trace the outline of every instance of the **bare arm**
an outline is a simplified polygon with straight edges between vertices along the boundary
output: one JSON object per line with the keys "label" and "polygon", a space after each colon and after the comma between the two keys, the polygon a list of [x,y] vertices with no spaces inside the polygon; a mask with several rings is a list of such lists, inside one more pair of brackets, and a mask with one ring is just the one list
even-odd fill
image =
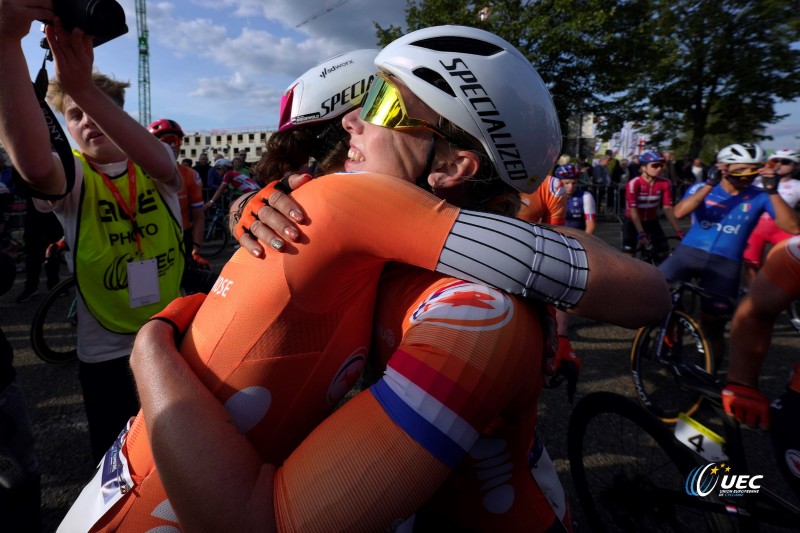
{"label": "bare arm", "polygon": [[693,194],[680,201],[674,208],[673,213],[675,218],[679,220],[690,214],[700,206],[713,187],[709,185],[703,185]]}
{"label": "bare arm", "polygon": [[95,85],[92,79],[93,51],[91,38],[77,28],[70,33],[65,31],[58,20],[53,24],[46,25],[46,35],[54,56],[56,75],[65,91],[82,111],[90,116],[99,129],[123,152],[151,177],[177,189],[181,183],[181,178],[171,154],[163,148],[162,143],[137,122]]}
{"label": "bare arm", "polygon": [[758,388],[758,379],[761,367],[766,357],[771,340],[774,323],[778,315],[789,306],[793,298],[775,285],[761,273],[755,279],[747,296],[740,303],[733,318],[731,334],[731,358],[727,381]]}
{"label": "bare arm", "polygon": [[3,74],[0,89],[0,140],[10,156],[11,161],[22,177],[33,188],[47,194],[63,194],[66,185],[63,169],[58,158],[51,153],[48,130],[41,110],[31,84],[28,68],[20,41],[28,32],[34,19],[48,20],[54,17],[52,9],[41,4],[34,8],[21,1],[3,1],[0,10],[0,70]]}
{"label": "bare arm", "polygon": [[[175,346],[172,327],[164,322],[150,321],[142,327],[135,341],[130,361],[135,378],[156,464],[173,508],[178,515],[183,531],[249,531],[256,522],[260,531],[275,531],[272,487],[273,467],[263,464],[260,457],[244,435],[239,434],[222,406],[202,384],[183,359]],[[213,505],[198,505],[197,502],[214,502]],[[225,461],[221,470],[223,457],[236,459]]]}
{"label": "bare arm", "polygon": [[596,237],[576,229],[561,226],[557,230],[578,240],[585,250],[589,261],[590,272],[585,293],[581,299],[568,313],[618,325],[624,327],[633,328],[656,322],[665,316],[672,305],[668,285],[662,273],[655,267],[643,261],[623,255]]}

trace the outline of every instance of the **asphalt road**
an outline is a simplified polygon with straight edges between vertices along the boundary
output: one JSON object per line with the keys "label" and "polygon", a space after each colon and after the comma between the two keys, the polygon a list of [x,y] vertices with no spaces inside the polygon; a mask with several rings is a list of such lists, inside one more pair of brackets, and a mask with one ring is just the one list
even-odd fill
{"label": "asphalt road", "polygon": [[[94,471],[89,452],[87,429],[78,381],[76,364],[55,365],[42,363],[30,349],[29,332],[31,320],[43,293],[23,304],[14,304],[14,298],[22,288],[22,275],[18,275],[15,285],[8,293],[0,298],[0,324],[15,349],[15,364],[25,391],[35,433],[37,453],[43,475],[42,484],[43,512],[45,531],[54,531],[71,504]],[[584,364],[576,400],[593,391],[606,390],[634,397],[628,364],[630,345],[636,332],[579,318],[573,318],[571,324],[571,340]],[[556,466],[563,484],[571,498],[578,531],[586,531],[572,487],[566,451],[566,429],[572,407],[566,400],[566,391],[562,388],[544,391],[540,412],[539,431]],[[774,346],[762,378],[764,392],[770,397],[778,396],[784,387],[788,365],[797,359],[800,336],[789,327],[785,317],[780,317],[774,340]],[[746,431],[746,439],[751,471],[765,475],[765,485],[787,497],[789,493],[775,469],[767,437],[762,432]],[[614,220],[599,223],[598,236],[615,246],[619,245],[619,224]]]}

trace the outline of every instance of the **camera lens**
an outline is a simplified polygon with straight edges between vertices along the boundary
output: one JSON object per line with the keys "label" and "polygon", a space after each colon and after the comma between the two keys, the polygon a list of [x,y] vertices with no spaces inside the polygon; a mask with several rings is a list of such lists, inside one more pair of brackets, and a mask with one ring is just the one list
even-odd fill
{"label": "camera lens", "polygon": [[86,12],[87,27],[83,29],[88,33],[101,38],[106,37],[113,37],[119,35],[119,29],[124,26],[127,31],[125,23],[125,16],[123,8],[114,0],[90,0],[86,3],[85,14]]}

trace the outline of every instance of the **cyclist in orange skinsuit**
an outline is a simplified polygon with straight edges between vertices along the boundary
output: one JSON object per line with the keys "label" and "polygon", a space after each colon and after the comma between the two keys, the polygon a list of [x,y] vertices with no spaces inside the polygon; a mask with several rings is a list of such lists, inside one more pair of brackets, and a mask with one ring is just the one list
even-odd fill
{"label": "cyclist in orange skinsuit", "polygon": [[523,220],[554,225],[564,225],[566,221],[566,211],[565,206],[566,200],[565,193],[561,180],[549,174],[538,189],[532,193],[520,193],[521,205],[517,217]]}
{"label": "cyclist in orange skinsuit", "polygon": [[[485,287],[444,279],[434,285],[426,284],[414,286],[414,277],[402,283],[404,287],[412,286],[418,292],[406,296],[419,302],[419,307],[408,315],[410,324],[419,319],[420,324],[406,333],[411,342],[401,346],[410,357],[404,357],[399,351],[392,357],[387,376],[373,388],[349,403],[313,433],[290,457],[274,482],[278,519],[282,526],[293,527],[323,519],[323,528],[350,529],[338,520],[347,520],[356,528],[386,522],[388,517],[404,518],[422,502],[428,501],[455,464],[460,466],[467,450],[477,453],[476,460],[490,456],[485,454],[497,448],[497,442],[491,442],[488,451],[477,445],[480,435],[502,437],[505,419],[511,422],[523,418],[516,414],[531,397],[531,381],[509,387],[504,381],[514,376],[519,380],[537,380],[531,373],[539,363],[537,354],[520,356],[522,346],[542,346],[535,340],[541,329],[531,311],[518,309],[505,296]],[[371,450],[364,451],[365,446],[371,448],[375,429],[379,430],[381,453],[390,454],[383,463],[365,470],[339,469],[344,463],[335,464],[325,461],[325,466],[331,465],[328,475],[322,473],[307,482],[322,490],[311,498],[305,500],[308,488],[302,471],[314,466],[312,459],[292,461],[296,457],[318,457],[322,453],[331,453],[342,461],[362,462]],[[237,414],[231,416],[240,428],[250,429],[254,419],[260,421],[252,410],[239,411],[253,396],[268,401],[271,409],[275,397],[246,386],[246,397],[231,396],[225,404]],[[491,514],[512,509],[509,490],[514,493],[513,483],[501,477],[495,487],[501,490],[484,495]],[[176,424],[164,428],[170,438],[185,434],[185,421],[194,431],[201,428],[191,420],[196,414],[192,402],[184,405]],[[311,318],[311,316],[281,316],[281,323],[274,327],[278,339],[265,337],[263,349],[268,349],[287,335],[290,318]],[[342,274],[338,263],[318,277],[309,276],[308,280],[326,289],[337,282],[333,276]],[[370,239],[391,239],[372,218],[360,220],[358,231],[368,228]],[[371,413],[378,418],[369,428],[339,427],[343,416],[356,416],[360,424]],[[347,376],[363,355],[356,349],[337,371],[334,376]],[[170,503],[164,501],[146,510],[162,520],[175,515],[169,514]],[[338,436],[334,442],[322,436],[325,448],[336,442],[335,447],[329,450],[308,451],[319,444],[316,434],[332,431]],[[179,464],[168,460],[158,464],[166,479],[173,479]],[[226,442],[229,426],[220,432],[218,427],[202,424],[203,431]],[[170,488],[170,497],[178,509],[183,506],[181,484]],[[369,192],[369,209],[387,218],[390,211],[382,204],[374,207],[374,192]],[[235,520],[248,516],[214,508],[218,519]],[[324,498],[341,498],[356,499],[340,508],[323,503]],[[226,476],[228,481],[256,487],[232,469]],[[245,305],[229,312],[229,316],[252,315],[252,306],[243,301]],[[202,454],[181,454],[185,460],[190,457],[195,467],[207,464]],[[225,281],[211,297],[230,293],[236,286]],[[140,389],[148,403],[151,397],[150,380],[144,380]],[[158,414],[148,423],[155,425],[154,436],[167,435],[158,427],[162,418]],[[430,331],[428,322],[447,328],[466,329],[466,333],[459,331]],[[311,220],[330,226],[326,217],[310,210]],[[171,357],[146,361],[161,364],[184,363]],[[271,499],[272,477],[263,477],[257,485],[269,489]],[[233,456],[252,464],[250,452],[242,450],[244,455],[233,451]],[[193,501],[210,510],[215,505],[210,498]],[[188,515],[181,515],[183,525],[201,527]],[[271,511],[273,506],[266,504],[252,510],[259,514]],[[317,335],[305,330],[302,342],[312,342]],[[407,230],[429,233],[427,223]],[[172,393],[163,389],[158,395],[168,401]],[[212,452],[215,464],[221,465],[222,456]],[[203,483],[196,477],[191,488],[202,488]],[[515,443],[509,445],[515,459],[519,456]],[[336,514],[335,518],[318,515],[322,510]],[[301,297],[299,303],[301,307],[314,303]],[[197,328],[197,339],[208,332],[203,328]],[[395,472],[399,465],[408,465],[403,474]],[[398,490],[397,482],[404,482],[408,490]],[[529,441],[518,447],[527,454]],[[263,466],[263,454],[259,452],[256,462]],[[146,482],[133,492],[146,492]],[[347,472],[347,481],[333,472]],[[205,412],[205,400],[196,406]],[[207,389],[198,390],[202,397],[208,394]],[[158,350],[165,346],[164,342],[155,343]],[[374,179],[368,176],[362,183],[371,183]],[[213,369],[215,362],[213,357],[207,362]],[[466,366],[457,360],[465,358],[469,361]],[[367,207],[356,203],[352,210]],[[353,507],[363,510],[361,514],[354,513]],[[226,384],[213,389],[225,391]],[[304,254],[313,247],[301,247]],[[188,446],[194,444],[191,439],[183,442]],[[249,256],[238,254],[236,261]],[[147,331],[160,331],[155,325]],[[389,468],[382,476],[379,469]],[[259,317],[250,320],[255,322],[266,318]],[[363,428],[369,435],[359,435]],[[385,495],[391,495],[390,501],[386,501]],[[315,323],[304,320],[310,327]],[[319,181],[331,180],[328,176]],[[348,295],[357,292],[349,289]],[[515,433],[512,427],[507,433]],[[347,452],[352,444],[353,452]],[[426,348],[425,342],[433,343]]]}

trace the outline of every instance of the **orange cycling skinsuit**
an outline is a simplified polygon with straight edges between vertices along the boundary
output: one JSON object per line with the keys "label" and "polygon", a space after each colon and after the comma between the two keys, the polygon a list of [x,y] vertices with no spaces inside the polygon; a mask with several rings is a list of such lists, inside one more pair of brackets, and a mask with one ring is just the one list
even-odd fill
{"label": "orange cycling skinsuit", "polygon": [[[800,412],[800,361],[794,365],[786,390],[783,395],[770,405],[770,415],[772,422],[770,431],[777,465],[793,491],[800,497],[800,427],[797,423]],[[786,294],[795,298],[800,298],[800,236],[795,236],[776,245],[770,252],[761,273]]]}
{"label": "orange cycling skinsuit", "polygon": [[[255,258],[242,249],[228,262],[183,339],[180,352],[205,385],[214,393],[266,462],[281,466],[275,477],[275,510],[279,529],[374,529],[377,525],[407,519],[419,508],[418,523],[446,523],[459,527],[525,527],[543,530],[562,527],[528,469],[541,377],[542,329],[537,311],[494,289],[405,266],[388,270],[377,322],[380,358],[387,372],[376,384],[326,418],[360,376],[367,359],[377,283],[386,260],[395,260],[434,270],[460,211],[400,179],[374,174],[338,174],[316,179],[295,193],[314,223],[307,227],[307,241],[325,243]],[[178,525],[155,468],[141,414],[123,432],[61,525],[61,530],[143,530]],[[365,491],[370,504],[355,514],[347,499]],[[583,264],[570,275],[585,275],[585,254],[571,259]]]}
{"label": "orange cycling skinsuit", "polygon": [[565,190],[559,178],[548,175],[537,190],[530,194],[520,193],[522,203],[517,218],[528,221],[544,223],[554,225],[564,225],[566,221],[566,207]]}
{"label": "orange cycling skinsuit", "polygon": [[[178,195],[184,231],[189,230],[192,226],[192,222],[190,216],[190,209],[202,209],[204,205],[202,183],[198,173],[193,169],[185,165],[178,163],[177,167],[182,179],[182,185]],[[187,253],[192,253],[190,248]]]}

